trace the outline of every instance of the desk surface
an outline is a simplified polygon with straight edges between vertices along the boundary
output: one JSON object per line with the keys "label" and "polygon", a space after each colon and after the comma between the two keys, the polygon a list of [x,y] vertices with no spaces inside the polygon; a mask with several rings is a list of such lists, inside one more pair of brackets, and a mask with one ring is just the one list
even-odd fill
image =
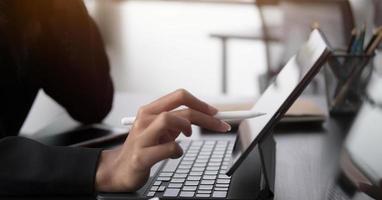
{"label": "desk surface", "polygon": [[[292,124],[278,126],[275,130],[275,137],[277,144],[276,178],[275,191],[275,199],[305,199],[318,200],[327,199],[328,192],[331,188],[338,172],[338,161],[342,144],[352,120],[351,117],[337,119],[330,119],[322,126],[301,125],[297,126]],[[147,103],[156,98],[157,96],[125,94],[117,94],[114,102],[114,107],[112,111],[105,121],[110,124],[119,124],[120,116],[132,115],[136,112],[140,105]],[[46,105],[52,106],[54,104],[47,104],[45,99],[44,105],[35,105],[34,112],[39,112],[39,106],[46,107],[42,110],[47,111]],[[365,195],[361,194],[353,199],[363,199],[367,198]],[[80,197],[75,199],[92,199],[92,197]],[[251,100],[248,98],[238,98],[242,101],[246,101]],[[45,114],[37,113],[41,116],[49,117]],[[216,102],[220,98],[216,98],[212,101]],[[227,103],[229,98],[224,98]],[[51,109],[59,110],[56,107]],[[57,112],[53,114],[57,116]],[[30,116],[34,116],[33,112]],[[61,115],[66,115],[62,112]]]}

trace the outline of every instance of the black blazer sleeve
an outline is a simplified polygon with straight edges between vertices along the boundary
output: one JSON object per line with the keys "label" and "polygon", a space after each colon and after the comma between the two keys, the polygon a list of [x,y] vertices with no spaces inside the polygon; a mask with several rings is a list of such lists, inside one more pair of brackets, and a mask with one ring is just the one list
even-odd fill
{"label": "black blazer sleeve", "polygon": [[0,195],[37,195],[62,194],[66,195],[75,194],[92,194],[94,191],[94,182],[98,159],[100,153],[99,149],[76,148],[62,147],[54,147],[46,146],[28,139],[20,137],[7,137],[0,140]]}
{"label": "black blazer sleeve", "polygon": [[[0,8],[7,6],[0,15],[0,23],[3,15],[7,16],[4,31],[11,36],[15,49],[17,64],[15,68],[10,68],[10,76],[17,86],[5,91],[13,91],[22,94],[13,96],[22,98],[30,95],[23,95],[40,87],[67,110],[72,117],[83,123],[90,123],[97,122],[103,119],[111,108],[113,96],[113,87],[109,71],[109,65],[104,46],[100,34],[81,0],[14,0],[10,1],[0,1]],[[0,195],[63,194],[90,194],[94,192],[94,182],[100,149],[95,149],[60,147],[50,147],[22,137],[9,137],[17,128],[11,129],[7,119],[13,116],[11,112],[3,114],[0,109]],[[16,100],[14,105],[6,101],[10,106],[10,112],[13,107],[19,107]],[[18,116],[17,121],[22,118]]]}

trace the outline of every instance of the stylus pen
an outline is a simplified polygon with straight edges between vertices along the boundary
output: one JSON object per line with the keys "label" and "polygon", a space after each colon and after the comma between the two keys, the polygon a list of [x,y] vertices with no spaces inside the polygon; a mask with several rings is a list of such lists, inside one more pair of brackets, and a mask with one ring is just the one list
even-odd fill
{"label": "stylus pen", "polygon": [[[243,120],[249,118],[255,118],[266,114],[267,113],[263,113],[255,112],[250,110],[248,111],[230,111],[218,112],[214,117],[223,121],[233,121],[231,120],[238,121]],[[131,125],[133,124],[136,118],[137,117],[125,117],[121,119],[122,126],[123,125],[127,125],[125,126]]]}

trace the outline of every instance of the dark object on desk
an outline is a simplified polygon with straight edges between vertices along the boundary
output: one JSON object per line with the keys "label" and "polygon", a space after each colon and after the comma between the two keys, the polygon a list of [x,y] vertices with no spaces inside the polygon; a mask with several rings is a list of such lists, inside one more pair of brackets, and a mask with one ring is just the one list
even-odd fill
{"label": "dark object on desk", "polygon": [[123,143],[126,138],[128,133],[128,129],[115,128],[103,125],[89,125],[85,126],[81,126],[75,129],[66,132],[50,135],[32,138],[44,144],[56,146],[62,146],[83,147],[96,147],[98,148],[105,144],[112,143]]}

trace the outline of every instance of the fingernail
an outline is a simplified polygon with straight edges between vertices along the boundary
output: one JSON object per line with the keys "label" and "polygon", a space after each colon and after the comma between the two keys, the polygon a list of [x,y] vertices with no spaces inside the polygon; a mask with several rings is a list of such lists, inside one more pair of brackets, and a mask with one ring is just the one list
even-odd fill
{"label": "fingernail", "polygon": [[217,109],[209,105],[208,107],[210,114],[214,115],[219,111]]}
{"label": "fingernail", "polygon": [[229,132],[231,129],[231,125],[223,121],[222,122],[221,120],[222,124],[224,130],[222,131]]}

